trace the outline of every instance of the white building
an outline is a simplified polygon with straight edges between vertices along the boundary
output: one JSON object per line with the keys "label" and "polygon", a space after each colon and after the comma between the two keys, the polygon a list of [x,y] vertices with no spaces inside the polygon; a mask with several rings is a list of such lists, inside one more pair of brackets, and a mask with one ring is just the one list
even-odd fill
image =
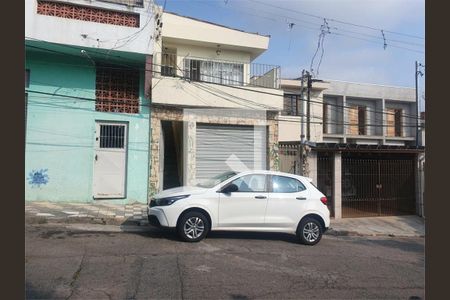
{"label": "white building", "polygon": [[416,122],[417,118],[414,88],[397,87],[329,80],[317,80],[313,82],[310,99],[310,117],[305,116],[304,134],[309,146],[304,154],[307,158],[303,168],[299,166],[297,150],[300,143],[302,113],[307,114],[307,101],[302,101],[300,94],[301,80],[282,80],[281,84],[285,94],[284,108],[279,117],[279,132],[281,171],[300,173],[312,177],[314,181],[330,200],[330,207],[335,217],[376,216],[402,214],[422,214],[423,195],[420,191],[422,185],[417,171],[419,157],[424,150],[420,143],[416,145]]}
{"label": "white building", "polygon": [[276,116],[283,107],[283,93],[279,88],[280,67],[254,64],[251,62],[269,47],[269,36],[251,33],[192,18],[166,12],[162,14],[162,29],[155,41],[151,116],[152,140],[150,185],[154,191],[183,184],[192,184],[197,180],[211,177],[229,168],[229,158],[234,157],[247,168],[270,169],[276,168],[278,133]]}

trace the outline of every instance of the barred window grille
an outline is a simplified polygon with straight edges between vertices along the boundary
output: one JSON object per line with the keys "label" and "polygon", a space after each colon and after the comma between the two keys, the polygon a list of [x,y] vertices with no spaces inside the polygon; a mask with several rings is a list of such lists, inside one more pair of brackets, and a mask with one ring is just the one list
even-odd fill
{"label": "barred window grille", "polygon": [[77,5],[50,1],[37,1],[37,13],[43,15],[86,21],[131,27],[139,27],[140,25],[139,14],[121,12],[110,10]]}
{"label": "barred window grille", "polygon": [[107,112],[132,113],[139,113],[139,70],[129,69],[120,69],[105,67],[97,67],[96,74],[96,111]]}

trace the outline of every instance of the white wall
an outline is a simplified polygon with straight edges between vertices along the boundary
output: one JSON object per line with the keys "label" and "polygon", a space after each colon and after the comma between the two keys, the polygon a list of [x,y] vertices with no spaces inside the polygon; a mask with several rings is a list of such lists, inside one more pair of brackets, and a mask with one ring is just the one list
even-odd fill
{"label": "white wall", "polygon": [[278,121],[279,119],[279,124],[278,129],[279,127],[278,139],[280,142],[289,141],[298,141],[300,140],[301,130],[301,118],[296,116],[279,116]]}
{"label": "white wall", "polygon": [[165,43],[163,37],[163,47],[172,48],[177,48],[177,56],[181,57],[181,59],[185,57],[187,58],[191,57],[202,58],[208,60],[216,60],[225,61],[246,63],[250,63],[250,53],[243,51],[221,49],[220,55],[216,54],[217,47],[212,47],[181,44],[169,43]]}
{"label": "white wall", "polygon": [[[325,81],[323,82],[313,82],[313,88],[316,87],[324,92],[311,96],[311,100],[320,102],[324,100],[331,104],[328,111],[331,123],[341,123],[348,122],[348,118],[344,116],[343,110],[348,114],[348,110],[336,107],[335,105],[343,105],[343,98],[346,98],[345,106],[360,105],[368,107],[367,118],[367,124],[383,125],[384,114],[374,112],[383,110],[383,99],[385,99],[385,108],[402,108],[405,114],[414,115],[415,107],[415,92],[413,88],[396,87],[375,85],[362,83],[356,83],[337,81]],[[349,137],[353,141],[360,144],[378,144],[383,138],[372,138],[369,136],[383,137],[383,127],[371,126],[366,127],[368,136],[349,136],[342,133],[343,125],[328,125],[330,135],[338,135],[325,138],[326,142],[343,142],[345,137]],[[279,133],[280,141],[286,141],[299,140],[300,132],[300,118],[298,118],[298,126],[291,121],[287,122],[288,116],[280,116]],[[388,144],[403,145],[415,136],[415,127],[404,127],[404,138],[386,138],[384,143]],[[282,80],[281,84],[285,93],[299,93],[300,89],[300,80]],[[324,140],[322,132],[324,126],[320,124],[311,124],[311,142],[321,142]],[[321,119],[311,119],[314,121],[320,121],[323,116],[323,106],[318,103],[312,103],[312,109],[311,113],[314,118],[316,116]],[[412,118],[404,117],[403,121],[406,125],[414,122]]]}
{"label": "white wall", "polygon": [[329,88],[325,92],[326,95],[346,95],[350,97],[355,97],[385,99],[405,101],[415,101],[415,89],[407,87],[401,87],[387,86],[363,83],[346,82],[342,81],[331,80],[327,80],[329,83]]}
{"label": "white wall", "polygon": [[[140,15],[140,27],[138,28],[99,23],[37,14],[37,0],[25,0],[25,34],[26,38],[42,40],[49,42],[85,47],[107,49],[114,49],[118,51],[122,51],[145,54],[152,54],[153,46],[153,41],[152,37],[154,28],[154,19],[152,16],[152,8],[150,5],[150,0],[144,0],[144,7],[142,8],[97,1],[77,0],[61,0],[58,2],[64,2],[99,8],[119,11],[136,13]],[[136,39],[127,42],[129,36],[138,32],[139,33]],[[86,34],[87,38],[82,37],[81,34]],[[118,39],[128,38],[123,40]]]}
{"label": "white wall", "polygon": [[171,41],[180,42],[192,45],[215,47],[219,44],[224,49],[237,50],[249,52],[252,60],[262,53],[268,48],[269,42],[269,37],[253,33],[249,33],[239,30],[232,29],[224,26],[177,15],[172,13],[164,13],[162,19],[163,20],[162,35],[167,41]]}
{"label": "white wall", "polygon": [[241,108],[279,110],[283,110],[283,91],[274,89],[251,87],[236,87],[200,82],[189,82],[180,78],[164,77],[153,78],[152,101],[153,104],[161,104],[188,107],[216,107]]}

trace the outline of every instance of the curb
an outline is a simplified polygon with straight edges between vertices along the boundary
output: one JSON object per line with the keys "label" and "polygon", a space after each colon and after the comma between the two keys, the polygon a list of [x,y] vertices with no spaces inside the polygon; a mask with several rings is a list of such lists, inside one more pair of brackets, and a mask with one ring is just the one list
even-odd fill
{"label": "curb", "polygon": [[329,228],[324,234],[324,235],[337,236],[357,236],[364,237],[362,236],[383,237],[416,237],[425,238],[425,235],[413,234],[403,234],[383,233],[371,233],[373,234],[366,233],[362,233],[354,231],[340,230],[336,230],[332,228]]}

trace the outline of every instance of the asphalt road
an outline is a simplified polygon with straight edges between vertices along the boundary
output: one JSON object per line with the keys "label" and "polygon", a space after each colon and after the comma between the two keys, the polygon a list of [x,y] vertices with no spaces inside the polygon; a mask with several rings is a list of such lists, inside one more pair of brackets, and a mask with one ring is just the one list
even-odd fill
{"label": "asphalt road", "polygon": [[233,233],[211,233],[206,240],[195,244],[179,242],[175,234],[157,231],[129,233],[92,231],[66,229],[58,225],[26,225],[26,299],[241,299],[349,299],[424,299],[424,238],[381,238],[324,236],[321,242],[315,246],[305,246],[297,243],[295,236],[279,234]]}

